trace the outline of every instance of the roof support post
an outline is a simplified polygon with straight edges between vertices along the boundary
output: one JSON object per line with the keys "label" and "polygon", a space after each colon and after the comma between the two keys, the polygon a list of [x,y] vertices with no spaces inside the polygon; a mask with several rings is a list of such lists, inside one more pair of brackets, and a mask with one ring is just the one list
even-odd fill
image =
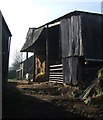
{"label": "roof support post", "polygon": [[49,44],[48,31],[48,25],[47,23],[46,30],[46,81],[49,81]]}
{"label": "roof support post", "polygon": [[26,52],[26,70],[25,70],[27,74],[28,72],[28,52]]}
{"label": "roof support post", "polygon": [[34,51],[33,62],[33,82],[35,82],[35,53]]}

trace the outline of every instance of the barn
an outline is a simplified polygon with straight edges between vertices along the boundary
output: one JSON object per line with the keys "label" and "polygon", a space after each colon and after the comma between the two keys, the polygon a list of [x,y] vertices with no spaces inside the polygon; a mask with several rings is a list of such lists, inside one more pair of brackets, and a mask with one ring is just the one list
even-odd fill
{"label": "barn", "polygon": [[11,36],[12,36],[10,31],[8,27],[2,14],[0,10],[0,77],[2,81],[2,87],[5,88],[6,88],[8,75],[8,69],[9,55],[10,50]]}
{"label": "barn", "polygon": [[8,68],[9,56],[10,48],[11,36],[12,36],[10,31],[1,12],[0,10],[0,118],[1,118],[3,117],[5,113],[4,112],[5,106],[5,102],[7,94],[7,88],[8,72]]}
{"label": "barn", "polygon": [[29,57],[29,58],[25,60],[20,63],[19,69],[16,70],[16,77],[18,80],[21,79],[25,78],[26,73],[27,73],[33,74],[33,56]]}
{"label": "barn", "polygon": [[[101,14],[87,12],[81,11],[73,11],[61,17],[43,25],[37,28],[29,28],[26,38],[26,41],[23,46],[21,50],[21,52],[26,52],[27,54],[27,59],[28,57],[28,52],[33,52],[34,54],[34,61],[33,59],[34,65],[34,81],[39,67],[42,71],[43,68],[46,78],[44,78],[48,81],[53,82],[60,82],[68,84],[77,86],[78,85],[86,85],[90,84],[92,80],[94,80],[97,76],[97,72],[103,65],[103,32],[102,34],[103,28],[103,15]],[[39,66],[38,64],[38,59],[40,62]]]}

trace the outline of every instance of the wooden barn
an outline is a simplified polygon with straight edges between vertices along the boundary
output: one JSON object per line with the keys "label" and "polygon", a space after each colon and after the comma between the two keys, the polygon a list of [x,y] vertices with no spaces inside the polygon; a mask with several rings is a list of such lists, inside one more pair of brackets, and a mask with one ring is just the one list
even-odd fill
{"label": "wooden barn", "polygon": [[8,27],[2,14],[0,10],[0,77],[2,81],[2,87],[5,88],[6,88],[8,76],[8,69],[9,55],[10,50],[11,36],[12,36],[10,31]]}
{"label": "wooden barn", "polygon": [[33,59],[34,59],[32,55],[31,57],[30,57],[27,59],[21,62],[20,65],[19,69],[16,70],[16,78],[19,79],[24,79],[27,72],[28,73],[33,74],[33,65],[34,67],[33,63]]}
{"label": "wooden barn", "polygon": [[[38,68],[43,69],[46,75],[46,80],[47,80],[51,82],[63,82],[67,84],[76,85],[83,85],[85,82],[87,86],[92,80],[94,80],[96,77],[97,72],[103,65],[103,16],[102,14],[92,13],[80,11],[73,11],[61,17],[43,25],[37,28],[29,28],[26,39],[26,41],[23,46],[21,50],[21,52],[32,52],[34,53],[34,82],[35,80],[35,76],[37,73]],[[37,63],[38,59],[40,62],[39,66]]]}

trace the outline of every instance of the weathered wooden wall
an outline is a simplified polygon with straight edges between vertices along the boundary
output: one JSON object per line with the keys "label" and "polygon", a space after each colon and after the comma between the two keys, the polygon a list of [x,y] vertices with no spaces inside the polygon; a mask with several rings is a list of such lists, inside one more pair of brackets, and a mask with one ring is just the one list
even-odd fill
{"label": "weathered wooden wall", "polygon": [[70,18],[61,20],[61,42],[62,56],[63,70],[64,82],[68,84],[77,85],[78,83],[78,75],[77,77],[78,71],[78,57],[83,55],[82,37],[81,30],[81,20],[80,16],[71,16]]}
{"label": "weathered wooden wall", "polygon": [[10,46],[11,38],[11,34],[9,30],[3,17],[2,18],[2,75],[3,79],[2,77],[3,81],[3,84],[2,84],[4,88],[6,87],[8,75],[8,66],[9,58]]}
{"label": "weathered wooden wall", "polygon": [[[76,85],[80,83],[89,81],[88,83],[95,79],[98,69],[103,66],[103,32],[102,34],[103,28],[103,15],[86,13],[80,12],[80,13],[72,15],[67,18],[63,18],[61,21],[61,42],[62,54],[63,66],[63,70],[64,82],[69,84]],[[79,59],[84,58],[81,60]],[[87,64],[84,63],[87,62]]]}
{"label": "weathered wooden wall", "polygon": [[98,61],[102,60],[103,62],[103,31],[102,33],[103,29],[103,15],[89,14],[83,13],[79,16],[81,16],[82,32],[83,47],[84,55],[85,59],[94,60],[94,61]]}
{"label": "weathered wooden wall", "polygon": [[[10,48],[11,36],[12,36],[7,25],[3,16],[2,15],[1,10],[0,13],[0,94],[1,96],[2,94],[2,98],[0,95],[0,102],[1,103],[1,100],[3,101],[2,103],[2,107],[1,104],[0,103],[0,105],[0,113],[2,108],[2,118],[6,117],[5,116],[4,109],[5,111],[5,104],[6,106],[5,101],[7,93],[7,84],[8,80],[7,82],[8,78],[8,68],[9,56]],[[0,114],[1,116],[1,112]]]}

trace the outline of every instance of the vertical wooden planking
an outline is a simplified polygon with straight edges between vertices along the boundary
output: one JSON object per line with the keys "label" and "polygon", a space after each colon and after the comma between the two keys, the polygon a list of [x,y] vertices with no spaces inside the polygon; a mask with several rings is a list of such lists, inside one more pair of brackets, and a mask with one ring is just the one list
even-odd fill
{"label": "vertical wooden planking", "polygon": [[83,56],[84,54],[83,48],[83,44],[82,31],[82,27],[81,16],[78,16],[78,27],[77,25],[78,33],[78,38],[79,42],[78,40],[79,44],[79,48],[80,46],[79,52],[79,56]]}
{"label": "vertical wooden planking", "polygon": [[71,57],[70,60],[71,58],[71,63],[72,75],[72,83],[73,85],[77,85],[78,83],[78,78],[77,77],[78,73],[77,69],[78,65],[78,57]]}
{"label": "vertical wooden planking", "polygon": [[71,70],[70,72],[71,68],[70,70],[70,64],[67,58],[63,58],[63,77],[64,83],[71,84]]}
{"label": "vertical wooden planking", "polygon": [[82,55],[83,51],[82,53],[82,44],[81,33],[81,29],[80,24],[81,26],[80,16],[78,15],[74,16],[72,16],[67,19],[65,19],[61,20],[61,38],[62,54],[62,58],[63,68],[63,72],[64,82],[70,84],[77,85],[78,83],[78,77],[77,79],[78,71],[78,57]]}
{"label": "vertical wooden planking", "polygon": [[62,21],[61,19],[61,42],[62,56],[63,58],[67,56],[68,56],[69,52],[69,47],[68,49],[69,41],[69,34],[68,36],[69,32],[69,28],[68,30],[69,26],[68,28],[69,24],[67,19],[63,19]]}

